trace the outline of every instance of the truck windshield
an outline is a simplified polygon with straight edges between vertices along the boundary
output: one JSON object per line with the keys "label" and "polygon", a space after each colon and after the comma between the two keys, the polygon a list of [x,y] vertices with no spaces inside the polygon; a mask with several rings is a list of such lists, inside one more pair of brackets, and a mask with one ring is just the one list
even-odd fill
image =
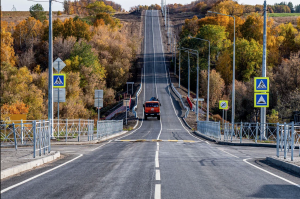
{"label": "truck windshield", "polygon": [[146,107],[158,107],[158,103],[146,103]]}

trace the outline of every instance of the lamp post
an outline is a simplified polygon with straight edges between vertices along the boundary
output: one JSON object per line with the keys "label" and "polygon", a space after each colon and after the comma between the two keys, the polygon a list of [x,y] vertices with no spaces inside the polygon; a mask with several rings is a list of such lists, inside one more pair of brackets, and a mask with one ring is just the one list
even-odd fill
{"label": "lamp post", "polygon": [[48,84],[48,119],[51,124],[51,135],[53,138],[52,122],[53,124],[53,66],[52,68],[53,60],[53,51],[52,47],[53,47],[52,28],[52,0],[49,0],[49,45],[48,64],[48,69],[49,73]]}
{"label": "lamp post", "polygon": [[[209,121],[209,94],[210,78],[210,41],[208,40],[199,38],[193,37],[190,36],[190,38],[196,39],[204,41],[207,41],[209,45],[209,49],[208,62],[208,79],[207,94],[207,108],[206,121]],[[198,85],[198,73],[197,75],[197,87]],[[198,71],[198,67],[197,65],[197,69]],[[197,91],[198,93],[198,88]],[[198,97],[198,94],[197,95]]]}
{"label": "lamp post", "polygon": [[[179,48],[179,52],[180,54],[180,50],[185,50],[185,52],[188,52],[188,96],[190,99],[190,59],[189,55],[190,53],[197,56],[197,89],[196,93],[197,97],[196,108],[197,120],[195,121],[198,121],[198,114],[199,110],[198,106],[199,96],[198,92],[199,90],[199,51],[197,50],[187,48],[181,47],[183,48]],[[180,64],[179,66],[179,72],[180,70]],[[191,51],[193,52],[190,52]],[[179,73],[180,75],[180,72]]]}
{"label": "lamp post", "polygon": [[[208,11],[209,13],[213,13],[222,15],[226,16],[233,17],[234,21],[234,34],[233,51],[233,73],[232,90],[232,117],[231,121],[233,126],[232,127],[232,135],[234,134],[234,129],[235,113],[235,17],[231,15],[228,15],[216,12]],[[232,136],[231,137],[231,142],[232,140]]]}

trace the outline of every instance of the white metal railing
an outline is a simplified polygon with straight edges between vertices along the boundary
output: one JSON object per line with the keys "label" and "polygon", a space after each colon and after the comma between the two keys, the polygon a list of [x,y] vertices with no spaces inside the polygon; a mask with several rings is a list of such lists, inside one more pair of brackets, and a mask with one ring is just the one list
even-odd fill
{"label": "white metal railing", "polygon": [[138,97],[140,94],[142,90],[142,84],[141,82],[138,92],[136,94],[135,102],[136,102],[134,107],[133,107],[132,111],[134,114],[137,119],[137,112],[135,111],[137,107],[138,103]]}
{"label": "white metal railing", "polygon": [[295,155],[296,156],[300,157],[300,147],[299,141],[300,137],[300,126],[296,126],[295,127],[294,122],[287,124],[285,123],[282,125],[277,124],[276,133],[276,138],[277,136],[276,143],[276,156],[279,157],[280,157],[280,152],[283,152],[283,155],[284,159],[287,159],[287,154],[290,153],[291,161],[293,161],[294,160],[294,151],[296,149],[296,145],[298,145],[299,147],[299,153]]}
{"label": "white metal railing", "polygon": [[0,124],[1,138],[1,147],[8,146],[14,146],[15,150],[21,149],[17,147],[28,146],[33,146],[33,156],[35,159],[37,151],[40,156],[43,154],[41,153],[46,154],[46,150],[49,153],[51,150],[51,146],[50,141],[51,133],[50,128],[51,126],[49,121],[41,120],[35,120],[31,122],[21,123],[15,123],[15,121],[9,125],[4,123]]}
{"label": "white metal railing", "polygon": [[65,141],[76,138],[80,142],[82,137],[87,138],[87,142],[93,140],[93,136],[96,132],[94,129],[94,120],[80,119],[54,119],[52,123],[53,132],[51,136],[57,139],[65,139]]}
{"label": "white metal railing", "polygon": [[202,121],[197,121],[197,129],[199,132],[211,137],[221,140],[221,133],[220,122]]}
{"label": "white metal railing", "polygon": [[183,99],[181,95],[176,89],[173,84],[174,83],[171,83],[171,87],[175,94],[180,100],[184,108],[186,109],[185,117],[186,119],[189,113],[189,109],[190,110],[187,106],[186,107],[183,101]]}
{"label": "white metal railing", "polygon": [[119,133],[123,131],[123,120],[105,120],[103,121],[98,121],[97,124],[97,139],[101,139],[101,138],[109,136],[114,134]]}

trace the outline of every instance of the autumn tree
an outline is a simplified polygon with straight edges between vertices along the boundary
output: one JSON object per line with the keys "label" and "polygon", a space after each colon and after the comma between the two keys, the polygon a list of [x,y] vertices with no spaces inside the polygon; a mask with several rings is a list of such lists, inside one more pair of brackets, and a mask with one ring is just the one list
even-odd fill
{"label": "autumn tree", "polygon": [[97,1],[93,3],[90,3],[87,7],[89,10],[89,14],[92,15],[96,15],[96,14],[105,12],[106,13],[115,13],[115,11],[111,6],[107,5],[102,1]]}
{"label": "autumn tree", "polygon": [[4,62],[6,62],[11,65],[14,66],[15,64],[15,54],[13,46],[13,39],[11,33],[7,31],[7,23],[5,22],[1,21],[1,64]]}
{"label": "autumn tree", "polygon": [[[223,93],[225,86],[224,80],[222,79],[220,74],[213,69],[213,70],[210,71],[210,92],[209,94],[211,107],[214,107],[223,94]],[[202,70],[200,74],[200,85],[201,83],[200,92],[201,94],[206,100],[207,96],[207,70]]]}

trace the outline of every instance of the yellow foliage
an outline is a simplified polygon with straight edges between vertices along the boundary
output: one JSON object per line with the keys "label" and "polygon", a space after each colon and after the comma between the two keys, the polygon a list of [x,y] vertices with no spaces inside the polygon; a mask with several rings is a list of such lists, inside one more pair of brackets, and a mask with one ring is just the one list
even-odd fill
{"label": "yellow foliage", "polygon": [[29,105],[28,107],[25,103],[18,101],[16,101],[16,102],[10,105],[8,104],[4,104],[1,108],[1,114],[27,114],[29,111]]}
{"label": "yellow foliage", "polygon": [[13,38],[14,38],[16,44],[20,47],[25,44],[26,45],[28,45],[28,42],[31,42],[32,38],[36,38],[39,39],[42,37],[43,33],[43,23],[36,19],[32,17],[28,17],[27,20],[24,20],[19,23],[15,28],[15,30],[13,34]]}
{"label": "yellow foliage", "polygon": [[14,66],[15,64],[15,53],[13,47],[13,39],[10,32],[7,31],[8,26],[7,22],[5,22],[1,21],[1,62],[7,62],[12,65]]}

